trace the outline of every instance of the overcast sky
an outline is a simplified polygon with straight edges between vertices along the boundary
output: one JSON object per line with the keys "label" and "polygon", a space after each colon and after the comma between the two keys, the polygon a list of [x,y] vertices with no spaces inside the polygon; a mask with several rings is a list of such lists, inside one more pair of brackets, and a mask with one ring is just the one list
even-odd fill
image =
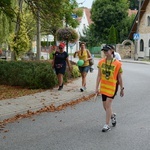
{"label": "overcast sky", "polygon": [[92,4],[92,2],[95,0],[75,0],[79,3],[82,3],[83,1],[83,4],[80,4],[79,7],[85,6],[83,7],[91,8]]}

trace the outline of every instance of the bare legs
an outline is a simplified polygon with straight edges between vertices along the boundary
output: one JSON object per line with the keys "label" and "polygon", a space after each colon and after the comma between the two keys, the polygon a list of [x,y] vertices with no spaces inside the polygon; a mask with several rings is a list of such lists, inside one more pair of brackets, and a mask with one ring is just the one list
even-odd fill
{"label": "bare legs", "polygon": [[61,90],[63,87],[63,74],[58,74],[57,76],[58,80],[59,88],[58,90]]}
{"label": "bare legs", "polygon": [[106,101],[103,101],[103,106],[106,112],[106,123],[108,126],[112,115],[112,102],[113,100],[109,98],[108,97]]}
{"label": "bare legs", "polygon": [[86,78],[87,74],[88,73],[85,72],[81,73],[82,79],[82,87],[86,87]]}
{"label": "bare legs", "polygon": [[63,74],[59,74],[57,75],[59,87],[60,86],[63,84]]}

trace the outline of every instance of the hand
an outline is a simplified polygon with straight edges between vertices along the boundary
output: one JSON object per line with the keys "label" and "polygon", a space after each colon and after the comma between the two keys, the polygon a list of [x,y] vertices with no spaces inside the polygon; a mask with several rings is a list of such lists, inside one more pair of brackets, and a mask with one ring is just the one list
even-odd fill
{"label": "hand", "polygon": [[121,97],[125,96],[124,95],[124,89],[121,89],[120,94]]}
{"label": "hand", "polygon": [[99,95],[99,89],[96,89],[95,92],[95,94]]}
{"label": "hand", "polygon": [[74,54],[74,59],[76,57],[76,53],[77,55],[79,51],[76,51]]}

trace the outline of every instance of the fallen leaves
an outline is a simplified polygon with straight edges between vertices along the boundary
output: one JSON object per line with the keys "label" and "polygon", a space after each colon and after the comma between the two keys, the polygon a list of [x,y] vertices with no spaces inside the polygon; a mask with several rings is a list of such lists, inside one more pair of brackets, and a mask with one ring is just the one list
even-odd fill
{"label": "fallen leaves", "polygon": [[[6,119],[2,121],[0,121],[0,131],[3,130],[5,125],[9,123],[12,123],[19,120],[24,118],[28,118],[34,115],[35,115],[45,112],[54,112],[63,110],[70,106],[71,107],[81,102],[87,101],[94,97],[95,95],[96,94],[92,94],[85,97],[86,96],[84,96],[75,100],[70,101],[56,107],[56,106],[53,105],[55,104],[48,105],[50,106],[45,106],[42,108],[36,111],[32,111],[28,110],[27,113],[22,114],[18,114],[13,117]],[[36,120],[31,120],[34,121]]]}
{"label": "fallen leaves", "polygon": [[28,89],[17,86],[0,85],[0,100],[9,99],[11,98],[15,98],[27,95],[33,94],[44,91],[46,90],[42,89]]}

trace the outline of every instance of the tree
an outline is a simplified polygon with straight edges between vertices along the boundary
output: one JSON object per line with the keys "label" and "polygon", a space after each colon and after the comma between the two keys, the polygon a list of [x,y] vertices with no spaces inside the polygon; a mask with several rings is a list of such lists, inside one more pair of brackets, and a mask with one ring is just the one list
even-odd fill
{"label": "tree", "polygon": [[[123,31],[122,25],[123,26],[124,21],[128,16],[128,15],[127,11],[129,7],[128,0],[113,0],[115,1],[109,0],[95,0],[93,3],[91,11],[91,17],[95,25],[94,28],[96,29],[94,29],[98,34],[97,36],[101,42],[106,43],[108,42],[109,29],[110,29],[113,24],[119,34],[120,33]],[[118,36],[119,41],[121,41],[120,37],[121,35]]]}
{"label": "tree", "polygon": [[86,45],[88,48],[91,47],[99,46],[101,43],[98,37],[98,34],[95,30],[95,26],[96,25],[92,24],[88,27],[90,28],[85,28],[83,33],[84,33],[83,37],[81,34],[80,37],[80,41],[82,41],[86,42]]}
{"label": "tree", "polygon": [[78,25],[78,20],[73,18],[72,19],[72,14],[76,14],[79,15],[81,14],[81,10],[76,9],[77,5],[77,4],[76,0],[70,0],[72,1],[66,0],[61,0],[61,4],[60,5],[60,0],[39,0],[41,1],[33,0],[25,0],[25,1],[29,6],[33,13],[35,17],[37,17],[37,13],[36,10],[38,9],[40,12],[41,26],[41,30],[42,34],[47,34],[45,35],[51,34],[54,36],[54,40],[56,40],[56,34],[57,30],[61,28],[65,25],[66,26],[70,26],[74,28]]}
{"label": "tree", "polygon": [[[76,10],[77,4],[76,0],[61,0],[61,6],[60,4],[60,0],[14,0],[1,0],[0,5],[0,13],[2,12],[3,17],[0,16],[0,22],[2,22],[2,24],[0,24],[0,26],[3,26],[0,31],[0,33],[4,32],[0,36],[0,43],[6,42],[5,38],[6,39],[9,39],[8,38],[11,33],[11,37],[10,40],[13,36],[13,42],[16,43],[18,42],[20,37],[21,31],[21,23],[25,28],[23,32],[26,31],[25,37],[28,36],[31,46],[31,42],[34,36],[34,35],[38,35],[38,31],[36,34],[35,30],[36,24],[35,26],[35,21],[38,17],[37,12],[38,9],[40,13],[40,18],[42,30],[41,30],[43,34],[53,34],[56,40],[56,34],[57,30],[63,27],[65,21],[68,26],[77,27],[78,23],[77,19],[72,19],[72,14],[76,14],[79,15],[81,14],[81,10],[77,9]],[[20,55],[17,49],[18,48],[17,46],[13,46],[12,42],[8,41],[12,44],[11,47],[13,51],[14,51],[16,55]],[[8,21],[9,23],[13,22],[14,26],[14,29],[10,31],[11,30],[7,30],[7,33],[5,30],[8,28],[10,29],[10,26],[8,26]],[[7,34],[7,37],[2,36]],[[13,33],[15,30],[15,36]],[[29,50],[28,46],[27,49]],[[25,1],[26,5],[24,3]],[[13,6],[11,5],[14,4]]]}
{"label": "tree", "polygon": [[5,50],[8,48],[8,41],[7,39],[9,38],[9,34],[14,31],[15,25],[15,23],[13,21],[15,17],[15,12],[13,8],[15,4],[16,3],[12,0],[1,0],[0,3],[0,47]]}
{"label": "tree", "polygon": [[130,5],[130,9],[135,10],[133,9],[138,9],[139,1],[137,0],[129,0]]}
{"label": "tree", "polygon": [[13,50],[15,58],[13,59],[17,60],[21,58],[25,53],[29,51],[30,44],[30,40],[28,34],[27,35],[27,30],[25,26],[24,22],[23,20],[20,24],[19,30],[16,35],[16,33],[12,33],[10,36],[9,41],[10,48],[12,52]]}
{"label": "tree", "polygon": [[117,40],[117,36],[115,27],[112,25],[110,29],[108,41],[109,44],[116,44]]}
{"label": "tree", "polygon": [[0,3],[0,12],[2,12],[6,15],[11,18],[13,18],[15,13],[14,12],[14,11],[11,6],[12,6],[13,2],[14,4],[13,0],[1,0]]}

